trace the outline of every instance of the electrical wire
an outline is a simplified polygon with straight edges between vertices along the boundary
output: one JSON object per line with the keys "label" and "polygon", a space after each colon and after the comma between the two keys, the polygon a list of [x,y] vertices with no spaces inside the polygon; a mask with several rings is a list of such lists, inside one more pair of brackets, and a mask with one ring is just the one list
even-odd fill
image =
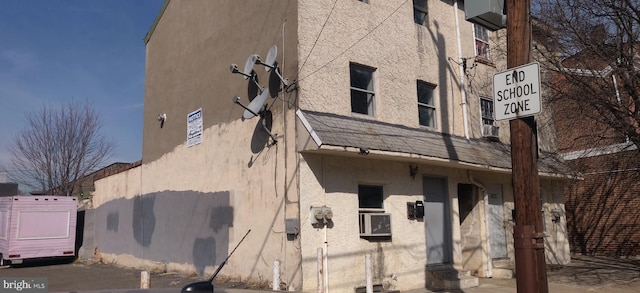
{"label": "electrical wire", "polygon": [[[401,4],[391,13],[372,29],[335,57],[309,74],[301,78],[296,82],[298,82],[314,74],[324,68],[337,59],[343,55],[352,48],[359,43],[368,36],[375,31],[383,24],[392,16],[403,6],[410,0],[406,0]],[[301,66],[299,71],[301,71],[304,65],[311,54],[313,49],[316,45],[322,31],[321,32],[316,39],[313,46],[311,50],[305,59],[302,66]],[[331,13],[330,13],[327,19],[323,25],[323,30],[329,17]],[[332,6],[332,12],[335,6],[335,2],[333,8]]]}
{"label": "electrical wire", "polygon": [[313,45],[311,49],[300,67],[299,71],[301,71],[308,59],[311,55],[319,39],[322,34],[327,23],[334,10],[338,0],[335,0],[331,9],[324,22],[318,35],[315,40]]}

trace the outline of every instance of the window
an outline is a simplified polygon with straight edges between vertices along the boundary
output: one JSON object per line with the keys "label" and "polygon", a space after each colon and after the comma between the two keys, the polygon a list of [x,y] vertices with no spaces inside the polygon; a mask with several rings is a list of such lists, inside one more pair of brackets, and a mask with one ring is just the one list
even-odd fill
{"label": "window", "polygon": [[372,209],[376,209],[382,211],[383,211],[383,187],[378,185],[358,185],[358,196],[359,208],[368,210]]}
{"label": "window", "polygon": [[433,94],[435,86],[419,81],[418,80],[417,87],[418,101],[419,121],[420,125],[426,126],[434,128],[436,127],[435,120],[436,122],[436,109]]}
{"label": "window", "polygon": [[485,97],[481,97],[480,99],[480,103],[482,120],[482,124],[485,125],[493,125],[494,123],[494,113],[493,100],[489,99]]}
{"label": "window", "polygon": [[491,60],[490,51],[488,30],[484,27],[478,24],[474,24],[474,34],[475,40],[476,56],[482,59],[487,61]]}
{"label": "window", "polygon": [[369,1],[370,0],[357,0],[364,3],[367,3],[368,5]]}
{"label": "window", "polygon": [[366,238],[370,241],[389,240],[392,235],[391,226],[391,215],[388,213],[384,213],[383,201],[384,197],[383,192],[383,186],[375,185],[358,185],[359,217],[359,231],[360,237]]}
{"label": "window", "polygon": [[357,113],[374,116],[374,100],[375,96],[373,78],[374,70],[370,68],[361,65],[351,64],[350,67],[351,105],[351,110],[353,113]]}
{"label": "window", "polygon": [[424,26],[428,25],[427,20],[427,0],[413,0],[414,12],[414,22],[417,24],[424,25]]}

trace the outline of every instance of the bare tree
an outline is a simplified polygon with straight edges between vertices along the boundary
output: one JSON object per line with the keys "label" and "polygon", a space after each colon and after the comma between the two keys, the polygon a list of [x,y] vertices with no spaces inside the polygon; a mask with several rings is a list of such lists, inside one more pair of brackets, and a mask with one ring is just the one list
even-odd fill
{"label": "bare tree", "polygon": [[545,60],[540,63],[546,70],[556,76],[546,85],[552,91],[551,104],[558,103],[564,106],[572,105],[575,110],[573,114],[589,119],[595,124],[602,126],[590,134],[590,139],[603,139],[609,142],[630,141],[640,149],[640,57],[638,53],[640,32],[640,2],[636,0],[537,0],[534,6],[534,13],[537,19],[536,25],[538,34],[536,45],[537,53]]}
{"label": "bare tree", "polygon": [[94,171],[104,164],[105,160],[109,158],[113,149],[113,143],[106,139],[100,132],[101,128],[99,116],[93,108],[86,102],[79,102],[73,101],[56,107],[50,104],[42,106],[39,111],[31,112],[26,118],[26,127],[20,132],[16,134],[9,147],[11,158],[12,169],[16,170],[12,176],[15,181],[39,190],[58,195],[72,195],[76,186],[77,180]]}

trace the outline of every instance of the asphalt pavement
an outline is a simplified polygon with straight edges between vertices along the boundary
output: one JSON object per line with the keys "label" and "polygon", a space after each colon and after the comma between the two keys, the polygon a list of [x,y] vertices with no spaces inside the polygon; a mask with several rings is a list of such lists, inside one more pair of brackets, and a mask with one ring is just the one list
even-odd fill
{"label": "asphalt pavement", "polygon": [[[49,261],[26,262],[24,264],[0,269],[0,277],[48,278],[48,292],[73,292],[92,293],[105,292],[138,293],[178,293],[185,285],[195,282],[202,281],[205,277],[187,276],[175,273],[151,272],[149,285],[150,289],[144,290],[140,289],[141,270],[127,269],[108,264],[87,262],[69,259],[64,261]],[[564,266],[549,266],[548,274],[549,292],[554,293],[615,292],[623,293],[640,292],[640,259],[626,259],[586,256],[573,256],[571,264]],[[480,279],[480,286],[462,290],[442,291],[438,292],[463,293],[516,293],[516,279]],[[247,284],[240,282],[226,282],[222,284],[216,284],[215,292],[240,293],[253,293],[270,291],[265,285]],[[403,293],[418,293],[433,292],[426,289],[403,291]]]}

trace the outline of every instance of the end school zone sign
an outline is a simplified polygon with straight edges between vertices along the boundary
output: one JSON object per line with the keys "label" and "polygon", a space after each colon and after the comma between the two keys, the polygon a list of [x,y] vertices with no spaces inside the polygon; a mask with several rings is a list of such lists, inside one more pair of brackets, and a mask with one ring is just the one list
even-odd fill
{"label": "end school zone sign", "polygon": [[509,120],[534,115],[540,113],[541,109],[539,67],[539,63],[532,63],[518,67],[512,68],[505,71],[495,74],[493,78],[494,104],[494,112],[496,120]]}

